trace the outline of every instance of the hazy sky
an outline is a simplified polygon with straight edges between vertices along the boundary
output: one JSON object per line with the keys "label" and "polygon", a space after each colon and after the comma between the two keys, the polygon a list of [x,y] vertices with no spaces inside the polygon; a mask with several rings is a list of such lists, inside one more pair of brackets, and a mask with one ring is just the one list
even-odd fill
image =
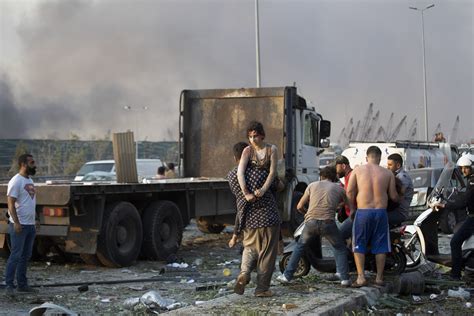
{"label": "hazy sky", "polygon": [[[72,132],[84,139],[104,136],[108,130],[115,132],[138,128],[139,138],[151,140],[176,140],[178,128],[178,107],[180,91],[184,89],[200,89],[254,87],[256,83],[254,0],[177,0],[173,1],[145,0],[0,0],[0,138],[23,138],[66,137]],[[386,124],[391,113],[395,112],[395,125],[406,114],[409,120],[398,137],[403,139],[412,120],[418,119],[418,137],[424,137],[421,25],[420,11],[408,10],[409,5],[423,8],[434,2],[435,7],[424,12],[429,125],[430,135],[440,122],[445,135],[451,133],[456,117],[460,115],[458,138],[467,139],[474,138],[473,65],[474,43],[473,0],[432,1],[374,0],[306,0],[260,0],[260,27],[262,86],[283,86],[296,84],[300,94],[312,102],[323,116],[333,122],[333,140],[337,140],[340,132],[350,119],[362,120],[370,102],[381,112],[381,123]],[[123,106],[131,106],[133,111],[124,111]]]}

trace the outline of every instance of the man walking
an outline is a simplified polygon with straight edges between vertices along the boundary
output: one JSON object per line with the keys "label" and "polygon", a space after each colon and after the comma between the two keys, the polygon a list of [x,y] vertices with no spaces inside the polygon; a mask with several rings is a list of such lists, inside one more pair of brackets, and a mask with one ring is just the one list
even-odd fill
{"label": "man walking", "polygon": [[[353,284],[354,287],[359,287],[367,285],[364,271],[365,257],[369,243],[371,252],[376,255],[376,267],[377,273],[375,283],[377,285],[383,285],[383,272],[387,253],[391,251],[387,213],[386,210],[389,196],[394,202],[398,202],[399,198],[395,186],[395,179],[393,173],[386,169],[379,166],[381,158],[381,150],[376,146],[370,146],[367,150],[367,164],[358,167],[352,172],[347,189],[347,195],[351,209],[351,217],[354,217],[353,232],[353,251],[358,275],[357,279]],[[354,205],[357,205],[357,213]]]}
{"label": "man walking", "polygon": [[411,201],[413,197],[414,192],[413,183],[411,178],[408,174],[403,168],[403,160],[400,154],[395,153],[388,156],[387,161],[387,168],[400,180],[401,184],[401,198],[396,208],[388,212],[388,216],[389,226],[398,226],[402,224],[408,217],[408,213]]}
{"label": "man walking", "polygon": [[[344,189],[340,185],[332,182],[336,180],[336,171],[334,167],[326,167],[320,171],[321,181],[311,183],[306,189],[297,206],[298,211],[305,214],[305,226],[301,236],[290,258],[288,265],[283,274],[277,277],[277,280],[282,283],[289,283],[292,279],[304,250],[306,244],[313,238],[318,236],[325,237],[330,243],[333,248],[336,265],[337,274],[341,280],[341,285],[346,286],[350,285],[348,270],[347,249],[344,241],[335,223],[335,213],[340,203],[346,200]],[[309,202],[308,211],[304,206]]]}
{"label": "man walking", "polygon": [[8,227],[11,243],[11,252],[5,268],[5,272],[6,294],[10,296],[14,295],[14,280],[16,274],[17,288],[17,292],[22,292],[31,293],[37,291],[29,287],[26,275],[28,262],[31,256],[36,233],[35,224],[35,217],[36,197],[34,183],[30,177],[36,173],[36,166],[32,155],[28,154],[23,154],[18,159],[19,173],[14,176],[9,182],[7,191],[8,211],[10,218],[9,229]]}

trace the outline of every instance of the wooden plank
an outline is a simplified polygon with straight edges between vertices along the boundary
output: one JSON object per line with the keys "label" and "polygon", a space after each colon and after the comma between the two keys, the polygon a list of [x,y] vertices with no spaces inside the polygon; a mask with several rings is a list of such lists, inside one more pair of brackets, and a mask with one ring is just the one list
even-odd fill
{"label": "wooden plank", "polygon": [[113,133],[113,149],[115,164],[116,173],[117,179],[117,183],[138,183],[138,179],[136,161],[136,156],[134,138],[133,132],[128,131],[123,133]]}

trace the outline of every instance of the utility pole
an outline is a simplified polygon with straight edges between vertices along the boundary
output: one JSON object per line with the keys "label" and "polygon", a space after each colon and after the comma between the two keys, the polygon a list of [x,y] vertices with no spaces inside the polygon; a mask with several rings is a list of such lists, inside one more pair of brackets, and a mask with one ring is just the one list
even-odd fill
{"label": "utility pole", "polygon": [[424,26],[424,11],[434,7],[436,5],[432,4],[423,9],[419,9],[415,7],[409,7],[409,9],[415,10],[421,12],[421,20],[422,36],[422,40],[423,72],[423,80],[424,100],[424,110],[425,132],[425,140],[429,142],[428,127],[428,122],[427,95],[426,72],[425,51]]}
{"label": "utility pole", "polygon": [[257,88],[261,88],[261,81],[260,62],[260,50],[259,29],[259,11],[258,0],[255,0],[255,26],[256,46],[256,72]]}

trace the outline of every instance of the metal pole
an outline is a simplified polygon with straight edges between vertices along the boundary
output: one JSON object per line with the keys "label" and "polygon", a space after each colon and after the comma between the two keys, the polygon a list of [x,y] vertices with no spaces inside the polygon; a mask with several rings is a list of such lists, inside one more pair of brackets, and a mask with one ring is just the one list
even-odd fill
{"label": "metal pole", "polygon": [[258,0],[255,0],[255,23],[256,43],[256,68],[257,88],[260,88],[261,84],[260,63],[260,53],[259,32],[259,19],[258,4]]}
{"label": "metal pole", "polygon": [[136,111],[135,116],[136,133],[136,141],[135,139],[136,147],[136,160],[138,160],[138,146],[139,148],[138,141],[138,133],[139,135],[138,130],[138,111]]}
{"label": "metal pole", "polygon": [[428,130],[429,132],[428,113],[428,107],[427,103],[428,103],[427,97],[426,66],[425,48],[424,29],[424,11],[434,7],[436,5],[432,4],[423,9],[419,9],[415,7],[410,7],[408,8],[414,10],[422,12],[421,13],[421,18],[422,40],[422,50],[423,72],[423,88],[424,102],[424,106],[425,136],[425,140],[429,142],[429,137]]}
{"label": "metal pole", "polygon": [[426,72],[425,51],[424,26],[424,16],[423,11],[425,10],[421,10],[422,35],[422,40],[423,60],[423,73],[424,93],[424,110],[425,130],[425,140],[429,142],[429,138],[428,129],[429,131],[428,124],[428,114],[427,97],[427,93]]}

